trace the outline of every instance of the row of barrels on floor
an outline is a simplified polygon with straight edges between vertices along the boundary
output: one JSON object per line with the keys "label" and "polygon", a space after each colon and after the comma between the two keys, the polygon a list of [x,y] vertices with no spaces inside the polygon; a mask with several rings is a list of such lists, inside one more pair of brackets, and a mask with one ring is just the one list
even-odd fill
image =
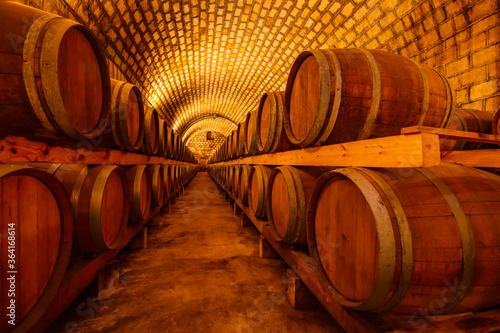
{"label": "row of barrels on floor", "polygon": [[[197,172],[197,167],[182,165],[133,165],[129,166],[31,163],[27,164],[0,164],[0,227],[4,238],[2,242],[2,282],[15,272],[15,280],[0,284],[2,290],[1,331],[7,332],[15,328],[20,331],[27,331],[43,314],[58,290],[66,270],[86,256],[105,251],[117,249],[123,243],[127,225],[145,221],[157,207],[161,206]],[[14,292],[12,298],[15,302],[15,326],[7,323],[10,301],[7,296],[12,288]]]}
{"label": "row of barrels on floor", "polygon": [[[401,128],[417,125],[491,134],[498,133],[500,113],[495,117],[486,111],[457,108],[454,91],[446,78],[433,69],[415,62],[408,58],[382,51],[358,49],[309,50],[298,57],[292,67],[285,91],[263,93],[257,110],[248,112],[244,119],[209,159],[208,164],[248,156],[272,153],[320,145],[340,143],[401,134]],[[442,150],[455,150],[483,148],[488,146],[448,140],[442,140]]]}
{"label": "row of barrels on floor", "polygon": [[208,166],[211,176],[216,180],[256,217],[267,222],[275,239],[310,254],[310,262],[326,292],[343,307],[372,312],[390,312],[409,315],[448,314],[482,310],[500,304],[500,282],[497,278],[500,264],[500,177],[484,170],[449,164],[429,168],[393,169],[302,167],[251,165]]}
{"label": "row of barrels on floor", "polygon": [[3,1],[0,5],[2,20],[0,26],[0,82],[8,82],[0,91],[0,130],[23,134],[39,135],[47,131],[61,138],[85,142],[93,145],[133,152],[140,152],[195,163],[194,155],[183,144],[181,139],[153,107],[146,107],[140,90],[132,84],[111,79],[105,57],[98,40],[88,28],[76,22],[27,6],[15,2]]}

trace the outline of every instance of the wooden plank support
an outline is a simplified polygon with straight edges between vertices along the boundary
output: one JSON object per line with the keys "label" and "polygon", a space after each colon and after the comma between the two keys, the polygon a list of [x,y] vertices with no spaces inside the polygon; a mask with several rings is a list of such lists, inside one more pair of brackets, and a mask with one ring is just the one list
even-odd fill
{"label": "wooden plank support", "polygon": [[310,308],[316,305],[317,301],[313,294],[309,290],[296,273],[291,269],[287,269],[286,274],[286,278],[288,282],[287,292],[287,296],[288,300],[294,309],[305,309]]}
{"label": "wooden plank support", "polygon": [[161,211],[152,218],[148,224],[148,226],[153,227],[161,226],[162,224],[162,219],[161,214],[163,210],[163,208]]}
{"label": "wooden plank support", "polygon": [[56,140],[55,139],[29,138],[8,135],[0,137],[0,160],[4,163],[50,162],[51,163],[72,163],[95,164],[129,165],[144,164],[157,164],[196,165],[190,163],[167,159],[162,157],[151,156],[103,148],[91,145],[89,142],[75,142]]}
{"label": "wooden plank support", "polygon": [[241,220],[240,220],[242,228],[248,227],[253,225],[251,220],[249,219],[245,213],[241,214]]}
{"label": "wooden plank support", "polygon": [[239,205],[239,204],[235,202],[233,205],[233,211],[234,215],[239,216],[243,215],[242,214],[242,210]]}
{"label": "wooden plank support", "polygon": [[498,135],[470,132],[447,129],[438,128],[423,126],[413,126],[411,127],[402,128],[401,133],[405,135],[411,135],[421,133],[433,134],[437,135],[441,138],[464,141],[473,142],[493,144],[500,144],[500,136]]}
{"label": "wooden plank support", "polygon": [[341,166],[402,168],[413,167],[430,167],[438,165],[441,161],[440,154],[439,138],[436,134],[422,133],[392,136],[325,146],[308,148],[271,154],[248,157],[212,164],[213,165],[249,164],[272,165],[319,166],[343,167]]}
{"label": "wooden plank support", "polygon": [[471,167],[496,168],[500,168],[500,149],[478,149],[480,150],[464,151],[457,151],[441,152],[442,162],[453,163],[459,164]]}
{"label": "wooden plank support", "polygon": [[147,226],[144,226],[134,237],[130,242],[128,246],[129,246],[130,249],[146,249],[147,247]]}
{"label": "wooden plank support", "polygon": [[275,259],[280,257],[273,247],[261,233],[260,237],[259,246],[259,255],[261,258],[270,259]]}

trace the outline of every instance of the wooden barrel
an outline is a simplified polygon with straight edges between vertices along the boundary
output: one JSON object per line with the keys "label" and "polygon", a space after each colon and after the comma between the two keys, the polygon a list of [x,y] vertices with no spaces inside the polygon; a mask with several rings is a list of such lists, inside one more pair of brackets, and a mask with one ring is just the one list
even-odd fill
{"label": "wooden barrel", "polygon": [[252,167],[249,165],[243,164],[239,166],[239,180],[238,193],[238,197],[241,201],[243,205],[248,205],[248,187],[249,177],[250,171]]}
{"label": "wooden barrel", "polygon": [[150,165],[150,170],[152,182],[152,206],[155,207],[162,205],[164,201],[164,174],[162,169],[162,165]]}
{"label": "wooden barrel", "polygon": [[286,133],[291,142],[302,147],[325,143],[332,144],[400,134],[401,128],[410,126],[419,125],[444,128],[451,120],[455,106],[454,90],[450,86],[447,80],[435,70],[404,57],[379,50],[353,49],[328,49],[303,52],[296,60],[292,67],[287,83],[284,104],[284,121]]}
{"label": "wooden barrel", "polygon": [[2,16],[0,27],[0,80],[4,84],[0,91],[0,129],[22,133],[35,134],[41,129],[76,140],[95,139],[104,131],[109,114],[110,102],[110,81],[107,64],[103,53],[96,38],[89,29],[73,21],[14,2],[2,1],[0,5]]}
{"label": "wooden barrel", "polygon": [[306,218],[306,206],[315,181],[327,169],[320,167],[305,167],[297,168],[289,166],[281,166],[274,169],[269,177],[266,198],[267,219],[274,238],[278,241],[290,244],[297,244],[304,245],[307,243],[305,230]]}
{"label": "wooden barrel", "polygon": [[130,212],[129,221],[136,222],[143,221],[148,218],[151,204],[152,192],[152,185],[150,171],[148,167],[144,165],[137,165],[127,169],[127,176],[129,187],[129,198]]}
{"label": "wooden barrel", "polygon": [[159,131],[160,122],[159,124],[160,119],[158,113],[156,109],[150,107],[146,107],[145,112],[145,124],[144,139],[142,147],[142,151],[147,154],[151,155],[155,155],[158,150],[160,141],[159,138]]}
{"label": "wooden barrel", "polygon": [[245,156],[253,156],[257,154],[257,116],[255,112],[248,112],[245,121],[245,133],[244,148]]}
{"label": "wooden barrel", "polygon": [[140,149],[144,139],[144,125],[145,119],[142,95],[139,89],[135,86],[129,83],[111,79],[111,88],[112,92],[110,117],[108,125],[108,129],[111,133],[104,134],[104,143],[108,145],[115,146],[122,150],[131,152]]}
{"label": "wooden barrel", "polygon": [[159,144],[157,154],[159,156],[168,158],[170,154],[169,139],[168,132],[169,128],[168,128],[166,120],[160,118],[159,121]]}
{"label": "wooden barrel", "polygon": [[[492,126],[494,115],[484,111],[469,109],[457,108],[448,127],[450,129],[462,131],[491,134],[493,133]],[[440,145],[441,151],[464,150],[469,150],[490,148],[494,148],[496,146],[479,143],[460,141],[448,139],[440,139]]]}
{"label": "wooden barrel", "polygon": [[245,152],[245,148],[246,132],[245,122],[241,122],[238,126],[237,139],[236,147],[238,154],[238,156],[242,157],[246,156]]}
{"label": "wooden barrel", "polygon": [[70,196],[76,223],[76,235],[81,252],[88,253],[94,253],[114,249],[122,242],[129,216],[129,194],[127,176],[124,170],[118,166],[108,165],[89,166],[80,164],[55,164],[45,170],[53,174],[63,185]]}
{"label": "wooden barrel", "polygon": [[173,130],[172,135],[172,158],[176,160],[178,159],[179,151],[179,145],[180,147],[179,140],[179,136]]}
{"label": "wooden barrel", "polygon": [[239,180],[240,176],[239,171],[240,173],[239,166],[240,165],[233,165],[231,166],[232,172],[231,184],[232,189],[231,191],[232,195],[236,198],[238,198],[239,188]]}
{"label": "wooden barrel", "polygon": [[173,129],[169,127],[167,127],[167,143],[169,155],[168,157],[169,159],[173,159],[174,158],[175,142],[175,133]]}
{"label": "wooden barrel", "polygon": [[167,201],[170,197],[172,193],[172,186],[171,171],[172,165],[170,165],[164,164],[166,165],[162,165],[163,178],[164,184],[164,200]]}
{"label": "wooden barrel", "polygon": [[[1,287],[2,297],[2,319],[0,323],[0,332],[14,331],[26,332],[38,321],[54,298],[62,281],[70,259],[73,233],[73,216],[69,198],[63,186],[52,176],[45,172],[24,166],[0,164],[0,225],[3,238],[0,250],[2,257]],[[10,298],[11,281],[15,284],[15,297]],[[15,327],[7,322],[14,319]],[[16,300],[13,307],[10,303],[12,299]],[[15,281],[8,280],[14,274]],[[7,273],[11,271],[18,273]]]}
{"label": "wooden barrel", "polygon": [[317,273],[325,288],[337,302],[346,307],[360,310],[382,312],[389,311],[404,314],[439,314],[475,311],[500,303],[500,281],[497,273],[500,269],[500,184],[498,176],[476,169],[450,164],[443,164],[437,167],[422,169],[379,169],[343,168],[326,173],[317,180],[308,206],[307,231],[310,255],[318,261]]}
{"label": "wooden barrel", "polygon": [[264,154],[290,150],[298,148],[297,146],[292,144],[289,140],[285,132],[284,123],[283,103],[285,92],[268,92],[263,95],[260,101],[256,117],[256,124],[257,128],[256,133],[256,139],[257,149],[260,154]]}
{"label": "wooden barrel", "polygon": [[248,201],[248,205],[252,213],[257,217],[264,220],[267,220],[266,197],[269,177],[273,169],[272,167],[258,165],[254,165],[251,169],[249,174],[248,185],[248,193],[247,197]]}

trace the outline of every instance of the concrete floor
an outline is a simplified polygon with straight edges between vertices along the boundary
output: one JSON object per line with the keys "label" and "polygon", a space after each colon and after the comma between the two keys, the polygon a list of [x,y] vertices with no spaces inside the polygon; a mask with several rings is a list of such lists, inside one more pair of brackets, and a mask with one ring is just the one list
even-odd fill
{"label": "concrete floor", "polygon": [[143,250],[124,250],[117,258],[122,271],[121,281],[123,285],[106,301],[98,301],[83,294],[58,320],[48,332],[245,332],[343,332],[336,322],[320,305],[310,310],[294,310],[286,299],[286,286],[282,278],[288,266],[280,259],[261,259],[258,254],[259,233],[254,227],[242,228],[237,217],[233,215],[232,208],[219,192],[207,173],[199,173],[189,186],[187,191],[172,207],[172,212],[161,216],[162,225],[148,228],[148,247]]}

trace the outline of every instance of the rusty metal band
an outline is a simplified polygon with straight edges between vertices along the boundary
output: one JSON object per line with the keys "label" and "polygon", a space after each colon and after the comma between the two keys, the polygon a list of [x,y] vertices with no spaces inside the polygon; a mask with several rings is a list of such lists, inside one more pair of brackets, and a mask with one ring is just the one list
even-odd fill
{"label": "rusty metal band", "polygon": [[333,69],[335,73],[335,77],[334,96],[333,104],[331,109],[325,126],[319,139],[319,144],[324,144],[330,135],[334,128],[338,117],[341,102],[342,94],[342,71],[340,61],[334,51],[330,50],[325,50],[325,52],[331,60],[333,65]]}
{"label": "rusty metal band", "polygon": [[[345,176],[355,184],[363,195],[371,210],[374,218],[375,227],[377,234],[379,246],[379,259],[376,279],[372,294],[365,300],[361,301],[352,301],[347,299],[337,291],[333,285],[329,284],[326,288],[328,292],[332,297],[336,301],[343,306],[359,310],[372,310],[386,299],[391,289],[395,274],[396,264],[396,243],[390,215],[378,191],[367,178],[370,177],[359,169],[349,168],[341,168],[329,172],[323,175],[317,180],[313,191],[317,196],[322,189],[317,189],[318,184],[323,184],[336,174]],[[322,275],[326,275],[323,265]]]}
{"label": "rusty metal band", "polygon": [[459,200],[455,195],[446,185],[443,181],[436,176],[433,172],[428,169],[421,168],[417,168],[417,170],[435,186],[449,206],[456,221],[458,229],[460,234],[462,247],[462,274],[460,283],[455,292],[455,296],[449,303],[444,306],[441,313],[445,313],[453,309],[460,304],[468,292],[473,280],[474,274],[475,251],[475,247],[472,228],[469,219],[460,204]]}
{"label": "rusty metal band", "polygon": [[411,231],[405,211],[397,195],[388,183],[381,176],[369,169],[363,168],[359,168],[359,170],[371,178],[381,189],[388,200],[392,208],[399,229],[402,253],[401,256],[401,273],[397,287],[389,301],[375,311],[379,312],[386,312],[398,305],[405,296],[409,287],[413,272],[413,244]]}
{"label": "rusty metal band", "polygon": [[372,100],[369,113],[368,114],[364,125],[357,138],[357,140],[363,140],[369,138],[377,117],[378,111],[380,106],[381,96],[381,76],[379,68],[375,58],[371,52],[365,49],[359,49],[359,53],[360,52],[364,54],[369,65],[371,70],[372,78]]}
{"label": "rusty metal band", "polygon": [[[295,230],[297,215],[297,200],[294,180],[289,167],[285,166],[274,168],[271,173],[267,189],[266,201],[267,215],[272,235],[277,241],[284,242],[289,242],[293,235],[293,231]],[[272,198],[272,192],[274,180],[276,176],[280,171],[284,177],[287,188],[289,207],[288,223],[285,235],[281,236],[278,232],[275,225],[271,202]]]}
{"label": "rusty metal band", "polygon": [[44,26],[50,21],[59,18],[58,16],[47,14],[37,19],[31,26],[28,32],[24,43],[23,52],[23,79],[27,95],[31,106],[36,116],[44,128],[54,133],[59,133],[51,123],[45,112],[40,100],[38,89],[35,80],[35,50],[41,32]]}
{"label": "rusty metal band", "polygon": [[455,113],[455,93],[454,89],[452,89],[447,79],[437,71],[433,69],[435,73],[439,75],[442,80],[446,90],[446,96],[447,102],[445,112],[445,116],[444,114],[443,120],[439,127],[442,128],[446,128],[450,125],[452,118]]}
{"label": "rusty metal band", "polygon": [[59,163],[55,163],[51,164],[49,168],[47,170],[48,173],[53,174],[57,171],[57,169],[63,164]]}
{"label": "rusty metal band", "polygon": [[422,80],[423,92],[423,98],[421,110],[419,119],[416,125],[423,125],[428,111],[430,94],[429,87],[428,79],[426,74],[420,64],[415,61],[411,59],[410,60],[413,64],[420,74]]}

